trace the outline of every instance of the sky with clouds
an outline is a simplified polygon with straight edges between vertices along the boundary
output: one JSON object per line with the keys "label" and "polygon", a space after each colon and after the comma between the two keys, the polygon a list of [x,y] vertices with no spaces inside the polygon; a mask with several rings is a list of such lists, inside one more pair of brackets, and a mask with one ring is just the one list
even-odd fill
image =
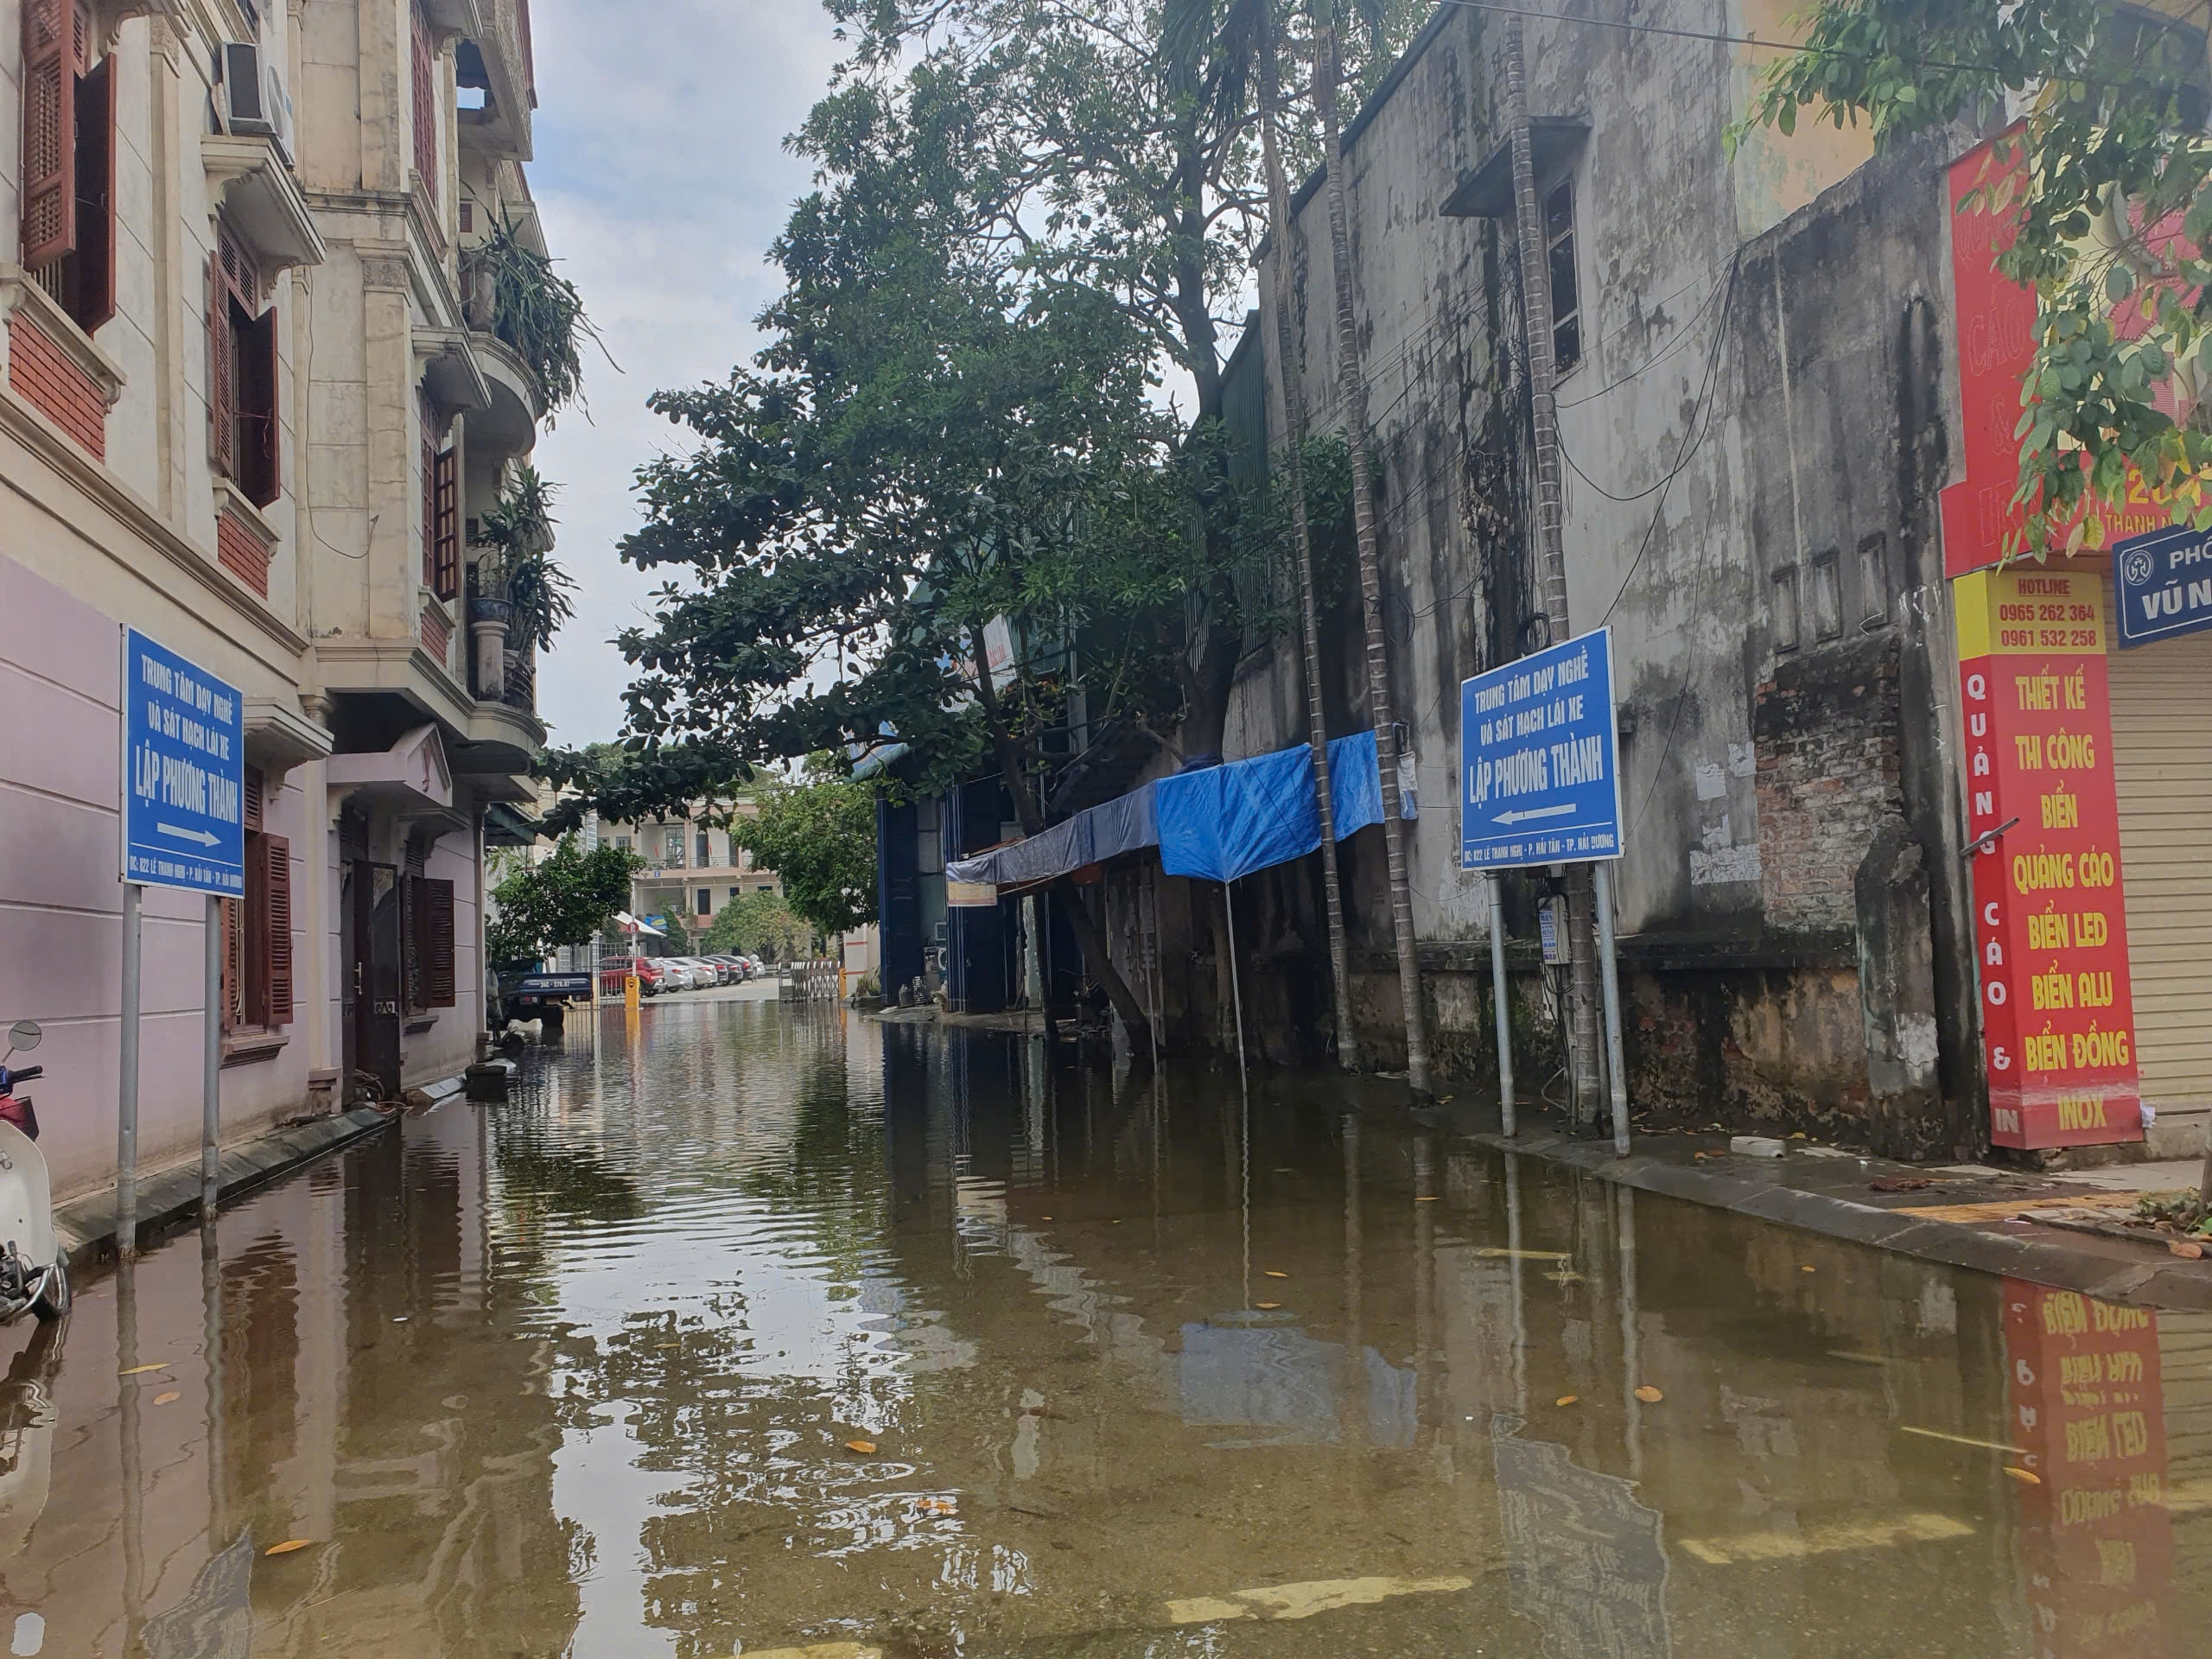
{"label": "sky with clouds", "polygon": [[540,441],[535,462],[559,486],[559,556],[581,587],[576,616],[538,672],[537,702],[555,744],[575,745],[617,735],[628,668],[609,640],[622,628],[644,620],[649,592],[661,582],[617,562],[614,546],[638,522],[632,479],[639,463],[675,442],[677,430],[644,406],[653,390],[720,378],[755,347],[752,321],[779,287],[764,254],[809,181],[809,167],[781,147],[824,90],[839,48],[825,12],[807,0],[532,0],[531,16],[539,99],[530,175],[550,250],[576,284],[621,373],[594,354],[586,363],[589,419],[572,410]]}

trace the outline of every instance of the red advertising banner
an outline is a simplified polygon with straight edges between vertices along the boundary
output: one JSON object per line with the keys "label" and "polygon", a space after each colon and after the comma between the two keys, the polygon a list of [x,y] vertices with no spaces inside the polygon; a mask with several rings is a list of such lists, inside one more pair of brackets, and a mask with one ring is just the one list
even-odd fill
{"label": "red advertising banner", "polygon": [[[1948,168],[1947,198],[1950,205],[1955,321],[1961,403],[1963,480],[1940,493],[1946,575],[1953,577],[1995,565],[2004,557],[2005,537],[2020,526],[2023,515],[2011,505],[2018,487],[2023,379],[2034,354],[2037,303],[2033,291],[2005,278],[1995,268],[1997,257],[2012,245],[2019,210],[2014,202],[1993,213],[1985,204],[1962,213],[1958,207],[1973,191],[2016,175],[2024,194],[2024,157],[2018,149],[2000,158],[1997,149],[2020,136],[2018,127],[1972,149]],[[2117,540],[2170,526],[2171,512],[2152,502],[2140,475],[2131,475],[2128,503],[2117,512],[2097,509],[2103,527],[2094,544],[2107,549]],[[2124,338],[2141,330],[2142,321],[2124,308],[2113,324]]]}
{"label": "red advertising banner", "polygon": [[1986,1066],[1995,1145],[2031,1149],[2137,1141],[2143,1137],[2123,893],[2101,578],[2086,573],[2044,574],[2018,570],[1974,572],[1953,582],[1960,651],[1969,832],[1976,843],[1972,871]]}
{"label": "red advertising banner", "polygon": [[2082,1295],[2010,1279],[2004,1281],[2010,1434],[2030,1479],[2019,1482],[2029,1609],[2037,1659],[2105,1659],[2123,1653],[2151,1659],[2175,1651],[2171,1587],[2172,1543],[2166,1488],[2168,1463],[2157,1315],[2151,1310],[2113,1306]]}

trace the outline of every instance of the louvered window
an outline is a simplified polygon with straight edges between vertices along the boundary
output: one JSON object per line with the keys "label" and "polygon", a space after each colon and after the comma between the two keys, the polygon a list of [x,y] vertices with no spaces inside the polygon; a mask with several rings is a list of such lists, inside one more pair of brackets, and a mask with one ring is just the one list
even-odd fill
{"label": "louvered window", "polygon": [[265,789],[262,772],[250,766],[245,772],[243,805],[247,887],[244,897],[224,904],[224,1025],[226,1032],[273,1031],[295,1022],[292,877],[289,838],[269,834],[264,828]]}
{"label": "louvered window", "polygon": [[282,493],[278,393],[280,377],[276,308],[264,305],[257,265],[251,250],[228,226],[219,223],[217,246],[209,257],[206,316],[207,340],[207,397],[211,464],[257,507],[269,505]]}
{"label": "louvered window", "polygon": [[[426,436],[422,448],[423,583],[441,600],[454,600],[460,592],[460,545],[458,502],[458,454],[449,439],[442,449],[434,439]],[[425,431],[429,431],[430,415],[424,410]]]}
{"label": "louvered window", "polygon": [[79,325],[90,334],[112,317],[115,308],[114,189],[116,76],[112,57],[95,57],[97,30],[92,11],[79,0],[21,0],[23,58],[21,245],[22,264]]}

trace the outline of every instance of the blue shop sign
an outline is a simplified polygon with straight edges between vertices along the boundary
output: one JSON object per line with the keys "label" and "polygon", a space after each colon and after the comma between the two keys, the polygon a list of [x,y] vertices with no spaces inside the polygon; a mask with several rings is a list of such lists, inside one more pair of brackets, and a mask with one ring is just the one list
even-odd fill
{"label": "blue shop sign", "polygon": [[1498,868],[1616,859],[1622,855],[1622,829],[1610,630],[1602,628],[1463,682],[1461,804],[1464,869]]}
{"label": "blue shop sign", "polygon": [[2119,643],[2125,648],[2212,626],[2212,534],[2177,526],[2121,541],[2113,548]]}
{"label": "blue shop sign", "polygon": [[245,893],[243,707],[238,690],[132,629],[125,629],[122,692],[124,744],[123,880],[132,884],[178,888],[234,898]]}

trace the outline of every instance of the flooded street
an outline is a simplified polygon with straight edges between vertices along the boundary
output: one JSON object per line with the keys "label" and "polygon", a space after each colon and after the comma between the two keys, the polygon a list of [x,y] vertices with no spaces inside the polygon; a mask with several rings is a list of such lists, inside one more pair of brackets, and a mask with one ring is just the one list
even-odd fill
{"label": "flooded street", "polygon": [[0,1450],[0,1636],[13,1654],[705,1658],[842,1643],[892,1655],[2168,1655],[2212,1614],[2212,1323],[2102,1305],[1754,1224],[1486,1152],[1391,1106],[1388,1085],[1270,1077],[1242,1106],[1232,1071],[1115,1077],[1028,1039],[731,1001],[655,1006],[531,1055],[512,1103],[447,1105],[297,1176],[84,1288],[65,1328],[0,1333],[10,1366]]}

